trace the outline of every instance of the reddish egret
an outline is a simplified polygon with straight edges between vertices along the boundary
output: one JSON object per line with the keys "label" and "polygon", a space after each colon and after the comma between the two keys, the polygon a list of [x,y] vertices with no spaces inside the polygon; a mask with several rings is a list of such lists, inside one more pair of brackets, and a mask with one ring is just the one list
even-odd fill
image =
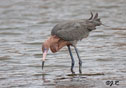
{"label": "reddish egret", "polygon": [[78,51],[76,47],[77,42],[82,39],[87,37],[91,31],[96,29],[96,25],[97,26],[103,25],[102,24],[100,20],[100,18],[98,18],[98,13],[94,14],[96,15],[94,17],[92,11],[91,13],[91,17],[88,19],[73,20],[69,21],[64,21],[58,24],[53,28],[51,32],[51,36],[43,43],[42,48],[43,55],[42,62],[42,69],[43,69],[46,56],[49,49],[50,47],[50,50],[54,53],[58,51],[65,46],[69,47],[68,48],[69,53],[71,58],[72,63],[71,64],[71,72],[74,74],[75,73],[73,69],[74,65],[74,60],[71,50],[70,46],[73,46],[77,55],[79,62],[79,73],[82,73],[81,69],[82,67],[82,62],[79,55]]}

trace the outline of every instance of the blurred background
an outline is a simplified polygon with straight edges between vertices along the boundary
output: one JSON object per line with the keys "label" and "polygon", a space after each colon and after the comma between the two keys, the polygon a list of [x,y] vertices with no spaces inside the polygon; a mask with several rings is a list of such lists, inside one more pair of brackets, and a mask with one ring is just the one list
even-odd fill
{"label": "blurred background", "polygon": [[[107,80],[115,80],[119,81],[119,86],[113,85],[115,86],[111,88],[122,88],[126,87],[126,0],[1,0],[0,3],[0,88],[17,88],[21,87],[22,88],[109,88],[109,85],[105,84]],[[95,30],[91,32],[88,38],[84,39],[78,43],[78,49],[83,62],[83,75],[72,76],[70,71],[71,61],[69,54],[66,46],[58,52],[54,54],[50,52],[49,53],[46,60],[45,65],[44,71],[42,71],[41,66],[41,61],[42,57],[41,46],[44,41],[50,36],[50,31],[56,24],[65,20],[80,19],[88,19],[90,16],[90,10],[94,13],[98,12],[101,19],[102,23],[109,27],[100,26]],[[74,69],[77,74],[78,72],[78,59],[73,48],[73,52],[76,63]]]}

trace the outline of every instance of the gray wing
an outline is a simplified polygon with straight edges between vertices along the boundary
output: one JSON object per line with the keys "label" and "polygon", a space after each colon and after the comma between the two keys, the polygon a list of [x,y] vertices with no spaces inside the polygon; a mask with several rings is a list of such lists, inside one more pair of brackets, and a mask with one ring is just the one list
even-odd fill
{"label": "gray wing", "polygon": [[77,40],[77,41],[82,39],[83,38],[88,36],[89,32],[86,25],[82,25],[81,23],[77,22],[66,22],[58,24],[52,29],[51,35],[55,35],[63,39],[68,41],[72,41]]}

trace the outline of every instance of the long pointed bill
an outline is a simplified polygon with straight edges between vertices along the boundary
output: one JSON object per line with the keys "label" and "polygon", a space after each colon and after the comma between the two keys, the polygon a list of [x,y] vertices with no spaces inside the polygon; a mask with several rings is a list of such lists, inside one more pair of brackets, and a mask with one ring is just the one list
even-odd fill
{"label": "long pointed bill", "polygon": [[45,58],[46,60],[47,51],[45,50],[43,54],[42,63],[42,71],[44,67]]}

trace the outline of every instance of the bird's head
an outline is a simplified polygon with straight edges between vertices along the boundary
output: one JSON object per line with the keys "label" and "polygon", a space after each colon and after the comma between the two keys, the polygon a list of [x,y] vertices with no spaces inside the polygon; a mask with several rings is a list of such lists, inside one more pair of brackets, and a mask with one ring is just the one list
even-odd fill
{"label": "bird's head", "polygon": [[44,67],[44,63],[48,52],[50,47],[53,43],[58,41],[60,39],[54,35],[55,36],[50,36],[42,45],[42,50],[43,54],[42,61],[42,70]]}
{"label": "bird's head", "polygon": [[88,20],[92,22],[95,26],[99,26],[103,24],[102,23],[99,17],[98,18],[98,14],[97,12],[93,18],[93,13],[91,11],[91,16]]}

